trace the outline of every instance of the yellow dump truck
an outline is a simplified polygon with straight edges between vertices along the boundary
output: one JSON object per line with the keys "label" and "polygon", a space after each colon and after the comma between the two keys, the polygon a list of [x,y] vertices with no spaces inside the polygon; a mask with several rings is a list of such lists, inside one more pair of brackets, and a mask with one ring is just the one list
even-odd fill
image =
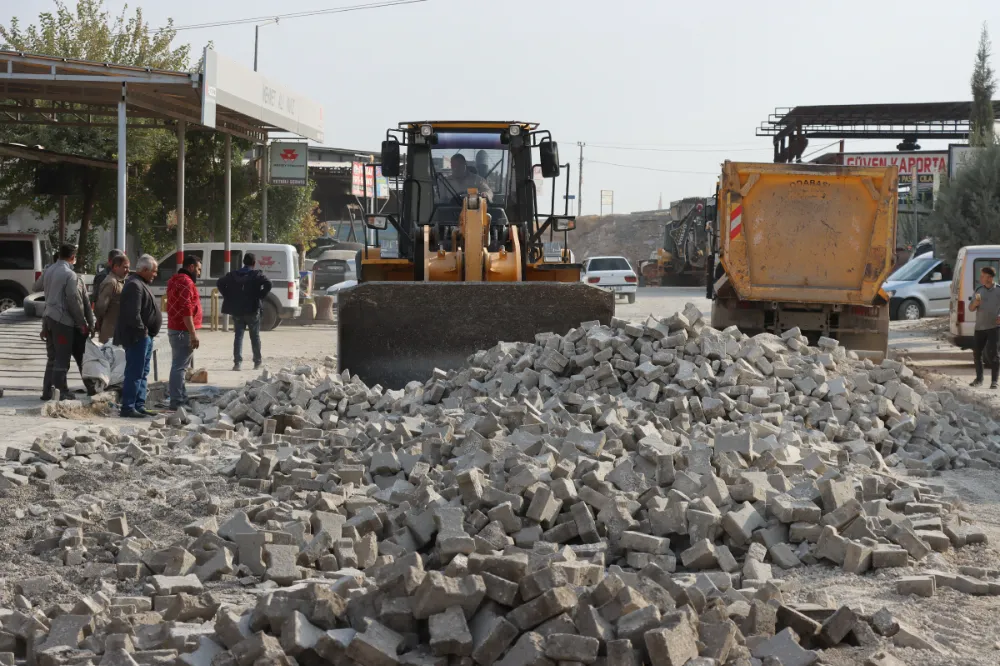
{"label": "yellow dump truck", "polygon": [[710,295],[713,299],[712,326],[721,329],[734,325],[750,336],[764,331],[779,334],[797,327],[813,341],[822,335],[839,340],[847,348],[877,356],[887,353],[889,317],[888,299],[881,286],[893,269],[897,202],[897,167],[875,168],[793,164],[726,162],[719,182],[717,227],[714,241],[717,260]]}

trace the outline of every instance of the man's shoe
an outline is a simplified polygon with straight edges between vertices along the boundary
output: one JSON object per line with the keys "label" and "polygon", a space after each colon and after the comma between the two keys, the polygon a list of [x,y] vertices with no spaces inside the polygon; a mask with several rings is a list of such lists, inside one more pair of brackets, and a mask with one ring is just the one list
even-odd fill
{"label": "man's shoe", "polygon": [[43,401],[51,401],[53,397],[51,393],[49,394],[42,394],[39,398]]}
{"label": "man's shoe", "polygon": [[241,363],[234,363],[233,370],[234,371],[240,371],[241,369]]}
{"label": "man's shoe", "polygon": [[262,366],[262,361],[258,361],[254,363],[254,369],[257,370],[261,368]]}
{"label": "man's shoe", "polygon": [[120,412],[120,418],[128,418],[139,419],[146,418],[145,415],[136,410],[124,410]]}
{"label": "man's shoe", "polygon": [[159,415],[159,412],[155,410],[149,410],[144,407],[136,410],[139,414],[149,417],[154,417]]}
{"label": "man's shoe", "polygon": [[970,383],[970,387],[976,388],[982,386],[983,382],[983,378],[977,378],[972,382]]}
{"label": "man's shoe", "polygon": [[996,390],[997,388],[998,390],[998,383],[997,381],[993,381],[992,383],[991,381],[990,389]]}

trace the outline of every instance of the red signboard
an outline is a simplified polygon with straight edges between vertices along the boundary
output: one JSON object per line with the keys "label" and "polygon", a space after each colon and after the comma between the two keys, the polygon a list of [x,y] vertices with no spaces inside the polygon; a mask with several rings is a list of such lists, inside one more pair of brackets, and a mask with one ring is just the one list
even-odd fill
{"label": "red signboard", "polygon": [[847,166],[876,167],[898,166],[900,173],[933,174],[942,174],[947,172],[948,164],[948,157],[947,152],[925,152],[921,153],[868,153],[852,154],[848,153],[843,155],[843,164]]}
{"label": "red signboard", "polygon": [[367,197],[374,198],[376,194],[375,189],[375,168],[360,162],[352,162],[352,186],[351,195],[358,197],[364,197],[366,185],[367,187]]}

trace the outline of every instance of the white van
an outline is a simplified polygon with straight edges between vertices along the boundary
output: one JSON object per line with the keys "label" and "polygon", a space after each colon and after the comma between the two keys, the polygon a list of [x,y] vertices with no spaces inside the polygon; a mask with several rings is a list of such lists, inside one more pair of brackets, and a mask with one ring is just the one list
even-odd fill
{"label": "white van", "polygon": [[963,246],[958,252],[952,281],[949,314],[949,332],[953,343],[964,349],[970,349],[973,344],[975,321],[975,313],[968,310],[968,306],[974,296],[979,280],[980,271],[987,266],[992,267],[1000,276],[1000,245]]}
{"label": "white van", "polygon": [[[244,253],[251,252],[256,256],[256,268],[262,271],[272,282],[272,289],[262,304],[261,330],[271,330],[278,326],[282,319],[299,317],[301,313],[299,302],[299,258],[296,249],[292,245],[263,243],[241,243],[231,243],[231,267],[234,271],[242,266]],[[197,254],[202,259],[202,276],[197,282],[206,319],[210,311],[211,294],[219,278],[225,275],[224,243],[191,243],[184,246],[184,254]],[[158,298],[166,293],[167,281],[178,271],[176,251],[175,251],[160,260],[158,275],[150,286],[152,293]]]}

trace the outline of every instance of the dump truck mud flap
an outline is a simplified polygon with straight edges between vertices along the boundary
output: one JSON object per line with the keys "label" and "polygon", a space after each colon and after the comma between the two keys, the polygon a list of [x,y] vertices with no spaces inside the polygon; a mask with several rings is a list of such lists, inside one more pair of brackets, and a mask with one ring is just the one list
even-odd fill
{"label": "dump truck mud flap", "polygon": [[614,294],[579,283],[427,283],[371,282],[338,292],[338,365],[341,371],[348,369],[368,384],[397,389],[414,380],[423,382],[430,378],[435,368],[447,370],[462,367],[474,352],[494,346],[499,342],[534,341],[535,334],[549,332],[562,334],[586,321],[597,321],[609,325],[614,314]]}

